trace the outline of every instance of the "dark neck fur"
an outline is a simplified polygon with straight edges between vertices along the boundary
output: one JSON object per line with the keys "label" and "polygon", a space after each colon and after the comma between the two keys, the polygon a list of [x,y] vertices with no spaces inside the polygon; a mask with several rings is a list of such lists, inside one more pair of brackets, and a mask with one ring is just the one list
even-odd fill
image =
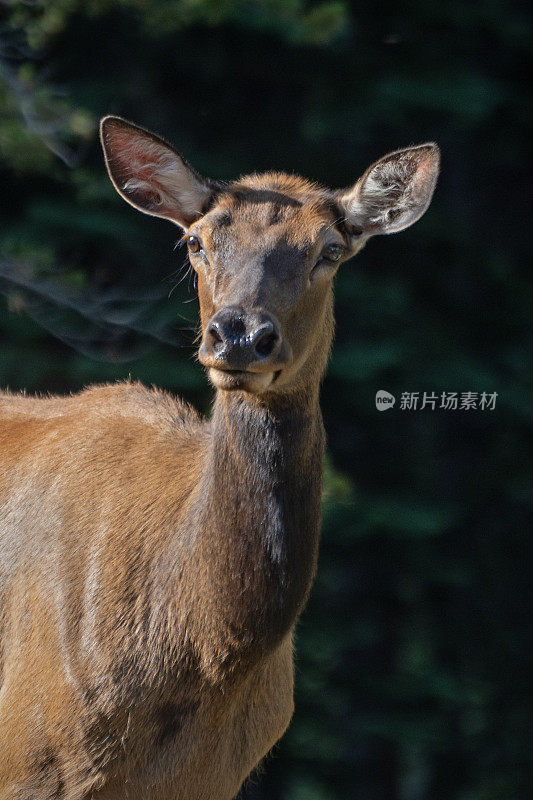
{"label": "dark neck fur", "polygon": [[212,423],[212,436],[202,488],[203,506],[198,541],[202,557],[208,565],[211,599],[221,630],[230,632],[237,648],[250,648],[252,652],[261,652],[275,645],[292,627],[307,597],[316,566],[319,530],[324,440],[323,426],[316,391],[292,401],[265,403],[242,393],[217,392]]}

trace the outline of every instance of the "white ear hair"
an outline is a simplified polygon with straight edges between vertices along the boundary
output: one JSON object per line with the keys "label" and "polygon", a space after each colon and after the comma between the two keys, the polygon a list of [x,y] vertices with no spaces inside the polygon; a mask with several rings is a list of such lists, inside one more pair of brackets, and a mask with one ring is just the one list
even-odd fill
{"label": "white ear hair", "polygon": [[144,213],[169,219],[186,228],[201,215],[217,187],[215,183],[203,178],[177,153],[165,142],[153,134],[118,117],[107,116],[101,120],[101,139],[108,171],[116,190],[127,202]]}
{"label": "white ear hair", "polygon": [[372,165],[354,186],[338,195],[338,201],[345,213],[349,223],[368,235],[395,233],[411,225],[419,219],[427,209],[431,201],[439,171],[440,155],[438,146],[432,142],[418,146],[396,151],[387,155]]}

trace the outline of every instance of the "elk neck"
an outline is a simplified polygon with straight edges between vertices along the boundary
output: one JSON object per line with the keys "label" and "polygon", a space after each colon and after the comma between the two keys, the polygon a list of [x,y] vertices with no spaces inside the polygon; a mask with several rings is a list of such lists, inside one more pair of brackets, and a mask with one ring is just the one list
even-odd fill
{"label": "elk neck", "polygon": [[211,424],[212,434],[201,487],[202,509],[197,519],[199,557],[206,565],[210,607],[217,619],[217,630],[226,632],[225,644],[242,660],[245,653],[258,656],[274,646],[290,631],[307,597],[316,567],[319,533],[324,433],[317,388],[290,400],[265,400],[239,392],[217,391]]}

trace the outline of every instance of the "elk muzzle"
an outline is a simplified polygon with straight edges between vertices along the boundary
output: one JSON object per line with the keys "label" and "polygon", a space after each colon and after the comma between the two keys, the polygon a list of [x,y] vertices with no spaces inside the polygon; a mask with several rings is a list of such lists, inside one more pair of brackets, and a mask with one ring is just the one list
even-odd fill
{"label": "elk muzzle", "polygon": [[248,310],[238,306],[226,306],[217,312],[210,320],[205,329],[199,351],[199,359],[203,365],[209,368],[210,378],[217,387],[227,389],[243,389],[251,391],[263,391],[275,382],[283,367],[290,361],[291,355],[290,348],[283,338],[279,321],[270,312],[256,308]]}

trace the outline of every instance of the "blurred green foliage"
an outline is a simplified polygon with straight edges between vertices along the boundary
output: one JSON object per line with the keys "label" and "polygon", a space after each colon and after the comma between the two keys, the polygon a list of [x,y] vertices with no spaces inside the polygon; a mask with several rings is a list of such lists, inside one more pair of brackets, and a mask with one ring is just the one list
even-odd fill
{"label": "blurred green foliage", "polygon": [[[118,113],[167,136],[201,172],[224,180],[250,170],[287,169],[338,187],[352,183],[371,161],[397,147],[426,140],[438,140],[444,154],[442,175],[433,204],[421,222],[404,234],[372,241],[356,261],[345,266],[337,281],[337,340],[322,396],[330,446],[326,474],[322,553],[316,587],[298,630],[297,712],[286,737],[241,794],[250,800],[523,800],[533,794],[531,760],[533,629],[530,618],[531,421],[532,417],[530,356],[531,300],[527,207],[533,109],[527,69],[531,61],[531,22],[526,4],[502,0],[443,3],[431,0],[382,3],[291,0],[67,0],[25,2],[2,3],[0,98],[0,385],[33,390],[66,391],[94,381],[131,376],[172,389],[208,410],[211,393],[195,360],[196,303],[171,226],[137,215],[117,198],[106,176],[96,136],[96,120],[105,113]],[[495,411],[400,411],[402,391],[470,391],[499,393]],[[376,410],[373,397],[379,388],[396,395],[397,406],[383,414]]]}

